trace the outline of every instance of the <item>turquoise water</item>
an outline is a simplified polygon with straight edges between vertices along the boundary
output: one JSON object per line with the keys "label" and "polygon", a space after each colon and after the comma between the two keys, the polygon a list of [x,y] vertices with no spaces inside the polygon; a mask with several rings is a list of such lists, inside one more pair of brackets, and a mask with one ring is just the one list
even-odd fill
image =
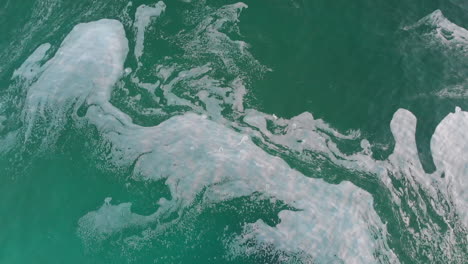
{"label": "turquoise water", "polygon": [[468,2],[461,0],[375,1],[263,0],[240,2],[215,0],[169,1],[30,0],[20,1],[3,0],[0,4],[0,202],[0,263],[465,263],[468,258],[468,133]]}

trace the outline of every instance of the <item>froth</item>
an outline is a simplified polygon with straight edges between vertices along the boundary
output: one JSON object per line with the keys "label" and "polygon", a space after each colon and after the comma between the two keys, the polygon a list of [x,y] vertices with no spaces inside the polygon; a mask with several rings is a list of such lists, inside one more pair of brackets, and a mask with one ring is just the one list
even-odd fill
{"label": "froth", "polygon": [[136,42],[134,52],[134,54],[140,66],[141,64],[139,61],[143,53],[144,45],[144,36],[146,28],[150,25],[152,19],[157,17],[161,15],[161,13],[165,11],[166,5],[161,0],[157,3],[149,6],[145,5],[138,6],[135,16],[135,20],[134,25],[136,29]]}
{"label": "froth", "polygon": [[[250,109],[244,111],[243,98],[246,92],[242,78],[234,79],[229,89],[205,74],[213,67],[209,63],[181,72],[171,80],[172,67],[158,67],[162,84],[139,84],[152,92],[160,86],[170,105],[186,105],[197,111],[208,113],[211,119],[192,113],[175,116],[156,126],[145,127],[134,124],[130,117],[109,103],[111,89],[124,72],[123,65],[129,49],[122,24],[114,20],[101,20],[77,25],[65,39],[53,58],[42,66],[38,66],[49,46],[41,46],[15,74],[38,79],[28,90],[23,117],[26,128],[26,139],[31,135],[38,121],[47,121],[47,138],[52,139],[59,133],[71,113],[72,121],[84,120],[99,131],[102,141],[111,144],[110,152],[98,154],[105,156],[109,167],[133,168],[132,178],[142,181],[165,181],[171,192],[172,200],[160,199],[158,210],[149,216],[142,216],[131,212],[131,203],[112,205],[108,199],[100,209],[84,215],[79,222],[79,233],[84,240],[102,240],[119,231],[128,228],[166,220],[172,213],[183,212],[201,196],[201,203],[217,203],[240,197],[258,194],[262,197],[281,200],[296,211],[286,210],[279,214],[281,224],[270,226],[261,221],[244,225],[244,232],[229,242],[231,248],[241,248],[246,252],[254,252],[256,248],[271,244],[276,250],[306,256],[322,262],[375,263],[381,255],[391,262],[399,262],[387,243],[386,227],[375,212],[371,195],[348,182],[332,185],[320,180],[307,177],[292,168],[283,160],[269,154],[253,143],[249,136],[261,138],[272,147],[280,146],[286,149],[301,153],[309,151],[326,157],[339,166],[375,175],[390,192],[392,202],[397,204],[406,199],[412,204],[416,219],[425,219],[428,206],[419,191],[427,193],[438,213],[449,218],[447,209],[436,203],[442,199],[453,200],[457,212],[466,227],[467,223],[466,165],[467,139],[464,133],[468,128],[468,114],[460,109],[446,117],[438,126],[431,142],[431,148],[438,171],[432,175],[425,173],[419,161],[415,138],[417,118],[410,112],[401,108],[396,112],[390,125],[396,144],[393,153],[387,160],[380,161],[372,159],[368,140],[361,140],[363,151],[350,155],[340,152],[334,140],[360,140],[359,132],[340,133],[309,113],[304,113],[291,119],[285,119]],[[240,11],[247,6],[241,3],[221,8],[199,24],[194,32],[180,38],[195,36],[197,32],[206,32],[199,38],[193,38],[184,47],[188,55],[197,55],[208,42],[229,73],[237,74],[240,70],[235,61],[236,55],[244,53],[249,61],[255,63],[245,49],[245,43],[232,40],[220,31],[226,22],[236,22]],[[140,6],[136,13],[137,43],[134,53],[138,60],[143,53],[144,31],[154,16],[159,16],[166,6],[160,2],[153,7]],[[216,120],[222,119],[221,102],[212,95],[221,97],[243,116],[243,124],[231,124],[243,132],[236,132]],[[175,85],[188,83],[194,86],[209,88],[197,90],[196,95],[205,105],[205,109],[173,94]],[[426,239],[436,247],[435,224],[429,221],[418,235],[409,228],[409,213],[399,208],[403,224],[415,236]],[[449,25],[437,11],[427,20],[450,29]],[[83,117],[78,117],[77,109],[84,104],[89,105]],[[393,185],[394,178],[405,181],[405,190]],[[462,41],[462,33],[454,31],[453,36]],[[225,54],[220,52],[232,47],[235,52]],[[272,130],[267,127],[269,122],[277,128]],[[224,19],[212,19],[222,15]]]}
{"label": "froth", "polygon": [[[47,115],[49,128],[47,132],[49,136],[60,131],[61,126],[66,118],[65,114],[71,109],[76,109],[85,102],[93,104],[109,100],[112,86],[120,77],[123,71],[123,64],[128,51],[128,46],[123,27],[119,21],[104,19],[94,22],[76,25],[65,39],[53,58],[43,66],[43,71],[36,82],[29,87],[23,114],[24,122],[27,126],[26,139],[31,135],[33,127],[41,118],[43,122]],[[48,46],[44,46],[39,51],[39,55],[43,54]],[[33,56],[35,62],[38,56]]]}

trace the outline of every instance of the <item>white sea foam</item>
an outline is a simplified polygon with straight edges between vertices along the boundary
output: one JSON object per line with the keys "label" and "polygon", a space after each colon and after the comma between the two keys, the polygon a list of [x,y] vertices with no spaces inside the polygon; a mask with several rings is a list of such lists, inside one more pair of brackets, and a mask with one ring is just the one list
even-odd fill
{"label": "white sea foam", "polygon": [[111,198],[107,197],[102,207],[95,211],[90,212],[84,216],[79,221],[79,228],[78,232],[82,238],[89,239],[102,240],[110,236],[115,232],[126,228],[138,226],[144,226],[156,220],[155,215],[143,216],[131,212],[131,203],[122,203],[118,205],[110,205]]}
{"label": "white sea foam", "polygon": [[[155,214],[162,219],[174,212],[182,212],[192,204],[197,196],[204,190],[202,199],[204,203],[215,203],[260,192],[265,197],[278,199],[295,208],[301,212],[284,211],[280,214],[281,224],[275,227],[270,227],[260,221],[255,224],[257,233],[246,234],[238,240],[254,235],[260,243],[272,243],[278,250],[303,253],[325,261],[331,256],[354,263],[375,263],[374,253],[378,251],[382,254],[393,256],[385,241],[385,227],[373,209],[372,196],[349,183],[331,185],[320,180],[309,178],[290,168],[283,160],[269,155],[244,136],[199,115],[189,114],[172,118],[155,127],[144,128],[131,124],[123,124],[109,113],[102,112],[102,108],[92,106],[88,111],[87,117],[101,132],[105,140],[112,142],[114,148],[108,158],[116,165],[121,166],[134,164],[134,178],[142,180],[160,180],[164,179],[170,190],[172,199],[168,201],[164,199],[159,202],[161,206]],[[379,230],[379,237],[373,230]]]}
{"label": "white sea foam", "polygon": [[[229,243],[233,251],[240,249],[253,253],[258,247],[272,246],[279,251],[303,254],[319,262],[376,263],[382,255],[391,263],[399,262],[387,244],[386,227],[374,210],[372,196],[348,182],[332,185],[318,179],[309,178],[290,168],[282,159],[270,155],[252,142],[246,134],[235,132],[226,126],[199,115],[189,113],[171,118],[155,127],[144,127],[134,124],[130,117],[109,103],[111,88],[123,73],[123,64],[128,51],[127,42],[121,23],[111,20],[102,20],[76,26],[66,39],[53,58],[46,63],[38,79],[29,89],[25,107],[24,120],[28,128],[25,135],[31,134],[38,115],[52,116],[52,128],[58,128],[63,125],[70,109],[74,114],[83,103],[89,104],[84,119],[98,130],[104,142],[110,143],[111,148],[106,157],[110,167],[132,167],[134,180],[151,181],[164,180],[171,192],[171,200],[161,199],[157,211],[149,216],[142,216],[131,212],[130,204],[111,205],[109,200],[99,209],[88,213],[80,219],[79,232],[84,239],[104,239],[115,232],[131,227],[166,220],[173,212],[182,212],[192,205],[200,194],[202,203],[216,203],[257,193],[266,198],[276,198],[298,211],[283,210],[279,215],[281,223],[273,227],[260,220],[252,224],[245,224],[243,233]],[[438,214],[449,218],[447,209],[438,204],[441,195],[455,204],[455,209],[462,222],[467,225],[467,200],[466,189],[468,140],[464,134],[468,127],[468,114],[459,109],[445,118],[438,126],[431,142],[431,149],[438,171],[431,175],[425,173],[419,161],[415,138],[417,118],[404,108],[396,112],[391,123],[391,130],[395,140],[395,149],[387,160],[379,161],[372,159],[368,141],[362,140],[363,151],[348,156],[340,152],[333,140],[358,140],[360,135],[356,132],[343,135],[307,112],[288,120],[249,109],[245,112],[244,123],[259,132],[250,135],[260,135],[272,143],[297,152],[311,151],[326,156],[334,163],[349,169],[370,173],[376,176],[390,191],[393,203],[401,203],[406,192],[414,191],[415,197],[409,200],[417,210],[416,217],[425,217],[427,205],[417,191],[422,190],[429,195]],[[210,99],[213,94],[224,94],[226,90],[213,79],[204,76],[210,69],[208,64],[191,70],[179,72],[177,76],[161,86],[171,104],[195,106],[187,100],[171,95],[176,84],[192,80],[201,86],[212,85],[209,93],[198,90],[197,95],[206,105],[208,113],[220,113],[219,103]],[[239,113],[243,111],[242,99],[246,88],[229,97],[231,104]],[[430,242],[437,227],[430,221],[417,236]],[[408,183],[405,191],[391,183],[392,178],[404,179]],[[410,230],[408,212],[400,211],[404,222]],[[271,131],[267,125],[271,121],[279,131]],[[157,87],[147,86],[151,91]]]}
{"label": "white sea foam", "polygon": [[[288,120],[278,119],[273,116],[267,115],[254,110],[248,110],[243,121],[258,129],[264,138],[284,149],[291,149],[299,152],[310,151],[323,154],[336,164],[354,171],[369,173],[378,177],[382,183],[390,193],[391,200],[397,207],[405,229],[409,231],[416,240],[417,246],[436,246],[442,248],[449,259],[458,263],[461,257],[458,253],[452,253],[457,244],[454,239],[456,235],[454,229],[466,230],[468,225],[467,210],[468,198],[466,193],[467,183],[467,168],[468,138],[463,134],[468,123],[468,113],[457,108],[456,113],[448,115],[438,126],[432,138],[431,149],[438,172],[431,174],[425,172],[419,160],[415,136],[417,119],[412,113],[401,108],[394,114],[390,126],[395,142],[394,150],[387,160],[380,161],[372,159],[368,141],[362,140],[361,144],[363,151],[350,155],[341,153],[327,133],[318,128],[317,123],[310,114],[306,113]],[[449,231],[441,234],[437,223],[428,216],[429,206],[449,223],[451,222]],[[410,221],[424,222],[424,226],[418,232],[413,229]],[[267,120],[280,127],[280,131],[270,131],[267,127]],[[403,202],[408,203],[411,211],[403,210],[401,206]],[[393,184],[395,179],[399,182],[404,182],[404,189]],[[436,261],[440,256],[432,256],[431,260]],[[458,220],[453,217],[454,210],[458,216]],[[447,203],[454,204],[455,207],[447,207]],[[353,136],[343,136],[352,140]]]}
{"label": "white sea foam", "polygon": [[[16,130],[14,131],[10,131],[6,133],[3,137],[0,137],[0,154],[4,154],[8,152],[14,147],[17,142],[18,131]],[[9,119],[5,116],[1,116],[0,114],[0,133],[4,132],[5,134],[4,130],[6,130],[5,122]]]}
{"label": "white sea foam", "polygon": [[[457,107],[456,112],[452,113],[445,117],[437,127],[431,139],[431,150],[437,170],[434,174],[429,174],[425,172],[419,160],[415,137],[416,129],[416,118],[411,112],[401,109],[395,113],[391,123],[391,129],[396,142],[394,151],[387,161],[382,162],[376,161],[373,166],[374,170],[377,168],[381,171],[385,171],[393,176],[404,177],[408,180],[414,190],[423,189],[433,200],[439,200],[439,195],[443,195],[445,199],[453,201],[456,206],[456,210],[460,217],[463,224],[468,228],[468,196],[465,190],[468,186],[468,167],[467,169],[468,138],[465,134],[468,124],[468,113],[463,111]],[[439,211],[443,215],[448,215],[450,212],[443,212],[442,204],[434,204],[435,209]],[[363,166],[366,171],[369,167]],[[422,209],[426,206],[420,205]]]}
{"label": "white sea foam", "polygon": [[244,112],[244,97],[247,93],[247,91],[241,79],[236,79],[232,82],[232,86],[234,91],[232,99],[232,102],[229,102],[226,97],[225,102],[231,103],[233,110],[240,112]]}
{"label": "white sea foam", "polygon": [[60,1],[53,0],[34,1],[30,16],[26,23],[19,30],[15,32],[15,38],[10,39],[6,48],[0,51],[0,61],[2,61],[0,68],[0,73],[4,72],[6,67],[17,60],[30,48],[27,44],[41,31],[42,26],[44,26],[51,17],[54,10],[60,6]]}
{"label": "white sea foam", "polygon": [[[467,208],[468,198],[463,190],[468,183],[466,177],[468,161],[464,158],[468,152],[468,138],[462,134],[468,122],[468,114],[457,108],[456,113],[448,115],[438,126],[432,138],[431,145],[432,152],[438,171],[430,175],[424,171],[419,159],[415,136],[417,119],[412,113],[404,109],[400,109],[394,114],[390,126],[395,142],[394,150],[387,160],[381,161],[372,159],[367,140],[363,140],[361,144],[364,151],[350,155],[342,154],[334,143],[330,134],[338,138],[357,139],[358,134],[342,135],[332,129],[320,120],[314,120],[311,114],[304,113],[290,120],[278,119],[254,110],[247,110],[243,121],[258,129],[266,139],[282,147],[300,152],[308,150],[317,153],[322,153],[335,163],[348,169],[366,172],[379,176],[382,182],[386,184],[389,189],[394,191],[395,202],[399,200],[398,196],[399,192],[390,184],[390,177],[407,178],[415,190],[422,188],[433,198],[437,200],[438,192],[442,192],[449,199],[457,200],[457,212],[464,217],[468,212]],[[267,129],[267,120],[283,128],[279,133],[274,133]],[[468,219],[463,217],[464,225],[468,226]],[[441,179],[442,172],[446,175],[446,179]]]}
{"label": "white sea foam", "polygon": [[[355,140],[359,137],[359,131],[351,131],[348,135],[342,134],[332,128],[322,120],[316,119],[310,113],[305,112],[288,120],[271,115],[265,114],[253,109],[248,109],[244,117],[243,121],[253,127],[259,130],[268,140],[277,145],[283,146],[290,150],[298,152],[302,152],[306,150],[320,153],[337,162],[339,158],[345,157],[338,149],[332,138],[338,139]],[[267,127],[267,122],[270,122],[280,129],[278,131],[270,131]]]}
{"label": "white sea foam", "polygon": [[8,152],[12,149],[14,148],[17,143],[18,131],[14,131],[7,133],[4,137],[0,138],[0,153],[3,154],[7,153]]}
{"label": "white sea foam", "polygon": [[[185,19],[195,26],[175,34],[164,36],[164,40],[177,45],[184,50],[184,54],[175,58],[165,57],[160,64],[156,66],[156,75],[160,80],[155,83],[150,83],[135,77],[130,78],[133,83],[153,94],[156,88],[161,88],[163,95],[163,111],[168,111],[164,107],[181,106],[191,109],[195,112],[205,114],[216,120],[223,120],[221,112],[229,108],[241,114],[244,110],[243,98],[247,93],[246,84],[253,73],[262,73],[268,69],[259,63],[249,52],[245,42],[232,39],[232,35],[238,33],[237,23],[242,10],[247,7],[243,2],[214,9],[205,6],[188,12]],[[231,76],[229,80],[220,80],[214,76],[220,70]],[[182,60],[191,62],[189,66],[178,63]],[[154,97],[159,105],[161,99]],[[145,40],[137,35],[137,40]],[[139,50],[137,46],[135,53]],[[237,66],[243,64],[242,68]]]}
{"label": "white sea foam", "polygon": [[[409,33],[409,41],[404,45],[405,49],[404,53],[409,53],[407,57],[409,62],[414,61],[424,61],[428,52],[437,58],[438,65],[432,68],[441,70],[436,74],[444,79],[441,80],[442,86],[430,94],[441,98],[462,99],[467,97],[468,81],[466,77],[468,73],[468,30],[450,21],[440,10],[436,10],[418,21],[415,24],[402,28]],[[418,68],[422,66],[415,65],[410,68]]]}
{"label": "white sea foam", "polygon": [[446,18],[440,10],[437,10],[423,18],[413,25],[405,27],[404,30],[409,30],[416,29],[421,27],[428,26],[432,27],[430,32],[424,34],[428,34],[434,37],[438,40],[446,44],[454,44],[460,47],[464,45],[468,44],[468,31],[464,28],[457,25]]}
{"label": "white sea foam", "polygon": [[51,46],[48,42],[39,46],[26,60],[19,68],[14,71],[12,78],[19,77],[19,76],[25,79],[30,80],[31,80],[39,74],[41,70],[42,69],[40,64],[44,59],[48,50],[49,50]]}
{"label": "white sea foam", "polygon": [[150,25],[152,19],[159,17],[161,13],[165,11],[166,6],[163,1],[159,1],[159,2],[149,6],[146,5],[142,5],[137,8],[135,16],[135,20],[134,25],[136,29],[136,41],[135,45],[134,54],[140,66],[141,64],[139,60],[143,53],[144,45],[144,36],[146,28]]}
{"label": "white sea foam", "polygon": [[462,84],[451,87],[448,87],[443,89],[436,93],[437,96],[441,98],[461,99],[464,99],[468,98],[468,82],[466,85]]}
{"label": "white sea foam", "polygon": [[431,140],[431,149],[436,167],[437,167],[439,175],[443,174],[445,178],[438,181],[443,183],[441,190],[447,190],[450,194],[452,199],[457,209],[457,213],[468,229],[468,138],[468,112],[461,111],[458,107],[454,113],[451,113],[446,117],[442,121],[437,127]]}
{"label": "white sea foam", "polygon": [[160,209],[150,216],[142,216],[132,213],[129,204],[111,205],[109,200],[97,211],[89,213],[79,220],[79,233],[86,239],[102,239],[116,232],[132,226],[140,226],[157,220],[164,220],[171,212],[181,212],[189,207],[198,195],[203,194],[203,203],[216,203],[256,193],[281,200],[300,212],[285,211],[280,214],[282,223],[276,227],[270,227],[257,221],[258,232],[263,230],[266,234],[244,234],[257,236],[258,243],[271,242],[281,251],[301,252],[324,260],[331,254],[343,260],[348,259],[356,263],[375,263],[374,253],[393,255],[385,243],[385,235],[376,235],[375,230],[385,234],[385,227],[373,209],[372,196],[349,183],[330,185],[321,180],[309,178],[292,169],[280,158],[269,155],[245,136],[215,122],[198,115],[189,113],[174,117],[154,127],[143,127],[133,124],[130,118],[109,103],[111,88],[123,73],[123,65],[127,52],[127,44],[121,23],[111,20],[102,20],[76,26],[64,41],[54,57],[45,64],[43,73],[29,89],[25,109],[25,122],[30,129],[26,133],[31,133],[37,114],[52,115],[55,128],[63,124],[70,109],[74,113],[84,103],[90,104],[84,117],[88,123],[96,127],[105,142],[111,143],[112,148],[107,157],[112,166],[134,166],[133,177],[137,180],[165,180],[171,192],[171,200],[160,199]]}
{"label": "white sea foam", "polygon": [[[207,59],[214,60],[217,68],[223,69],[229,74],[245,77],[243,73],[247,70],[254,71],[260,73],[270,70],[257,61],[248,50],[248,44],[240,40],[233,40],[230,35],[235,34],[239,34],[237,25],[242,10],[248,7],[245,3],[241,2],[224,6],[204,15],[202,20],[198,23],[193,31],[186,32],[182,32],[177,36],[178,40],[183,43],[183,48],[185,52],[185,56],[191,60],[199,60],[203,61]],[[242,68],[238,67],[242,62]]]}
{"label": "white sea foam", "polygon": [[123,63],[129,48],[122,24],[115,20],[104,19],[94,22],[86,23],[75,26],[65,39],[53,58],[43,65],[43,72],[35,83],[29,88],[23,113],[24,123],[27,124],[26,139],[31,135],[33,127],[39,119],[50,118],[48,133],[53,134],[58,132],[66,119],[65,115],[69,109],[74,108],[75,112],[85,101],[89,104],[93,104],[110,99],[111,88],[123,73]]}
{"label": "white sea foam", "polygon": [[4,125],[2,124],[8,119],[4,116],[0,116],[0,132],[4,129]]}

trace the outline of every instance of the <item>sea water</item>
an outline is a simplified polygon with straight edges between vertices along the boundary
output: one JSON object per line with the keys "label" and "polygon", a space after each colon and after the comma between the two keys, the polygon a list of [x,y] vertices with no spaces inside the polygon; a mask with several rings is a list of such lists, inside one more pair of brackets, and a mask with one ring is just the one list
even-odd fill
{"label": "sea water", "polygon": [[285,0],[240,2],[207,0],[177,1],[80,1],[32,0],[18,2],[6,0],[0,4],[0,194],[0,263],[464,263],[468,258],[468,53],[468,6],[462,1],[356,1]]}

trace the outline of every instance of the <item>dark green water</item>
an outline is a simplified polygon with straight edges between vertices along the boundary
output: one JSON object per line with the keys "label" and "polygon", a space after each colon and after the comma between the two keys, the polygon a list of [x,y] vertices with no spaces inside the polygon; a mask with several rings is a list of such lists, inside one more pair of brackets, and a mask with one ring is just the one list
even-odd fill
{"label": "dark green water", "polygon": [[0,263],[465,263],[468,258],[468,114],[468,17],[468,2],[461,0],[373,1],[265,0],[238,2],[217,0],[167,1],[82,0],[1,0],[0,9]]}

